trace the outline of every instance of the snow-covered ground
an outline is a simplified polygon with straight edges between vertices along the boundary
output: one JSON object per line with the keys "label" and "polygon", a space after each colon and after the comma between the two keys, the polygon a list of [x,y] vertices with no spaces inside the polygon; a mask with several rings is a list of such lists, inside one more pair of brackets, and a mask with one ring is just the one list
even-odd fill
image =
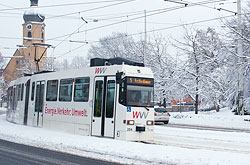
{"label": "snow-covered ground", "polygon": [[[155,126],[156,140],[161,140],[169,143],[162,145],[148,144],[133,142],[129,142],[117,140],[85,136],[76,135],[65,133],[52,131],[40,128],[31,127],[10,123],[5,120],[5,115],[0,115],[0,138],[11,141],[54,150],[76,154],[82,156],[122,163],[127,164],[188,164],[196,165],[207,164],[218,164],[222,165],[237,164],[250,164],[250,133],[232,132],[226,132],[173,128],[160,126]],[[218,113],[203,113],[195,116],[191,112],[178,114],[178,113],[172,114],[170,121],[174,123],[197,124],[201,125],[216,122],[217,126],[240,127],[243,126],[250,129],[250,122],[242,122],[243,117],[233,115],[225,109]],[[196,146],[189,143],[191,140],[200,142],[201,144]],[[216,147],[214,147],[218,144],[222,145]],[[168,142],[171,138],[172,143]],[[230,145],[229,149],[225,146]],[[182,116],[178,118],[177,116]],[[185,142],[186,139],[188,143]]]}
{"label": "snow-covered ground", "polygon": [[[220,127],[231,128],[250,129],[250,120],[250,115],[244,116],[233,115],[233,114],[228,108],[224,108],[219,111],[221,112],[216,112],[215,110],[211,111],[203,112],[199,112],[196,116],[193,111],[189,112],[181,112],[183,113],[177,112],[172,112],[171,114],[170,123],[177,124],[197,125],[202,126],[209,126]],[[249,121],[245,121],[248,120],[249,120]]]}

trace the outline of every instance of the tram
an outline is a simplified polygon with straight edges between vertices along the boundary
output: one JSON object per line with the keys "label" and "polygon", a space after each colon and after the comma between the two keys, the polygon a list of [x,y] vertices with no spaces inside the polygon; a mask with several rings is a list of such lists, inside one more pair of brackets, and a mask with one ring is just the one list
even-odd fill
{"label": "tram", "polygon": [[90,67],[74,70],[55,72],[43,72],[25,76],[11,82],[8,89],[8,99],[6,119],[11,122],[31,126],[67,132],[80,135],[104,137],[132,141],[148,141],[153,140],[154,122],[153,96],[154,92],[154,83],[153,74],[150,68],[144,67],[144,63],[139,63],[120,58],[105,59],[95,58],[91,60]]}

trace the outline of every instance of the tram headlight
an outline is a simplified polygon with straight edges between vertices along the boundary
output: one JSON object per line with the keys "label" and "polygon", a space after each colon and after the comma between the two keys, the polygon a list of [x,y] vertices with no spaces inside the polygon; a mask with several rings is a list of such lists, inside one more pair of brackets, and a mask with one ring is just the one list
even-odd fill
{"label": "tram headlight", "polygon": [[148,120],[147,123],[147,125],[154,125],[154,121],[152,121]]}
{"label": "tram headlight", "polygon": [[127,120],[127,125],[134,125],[134,120]]}

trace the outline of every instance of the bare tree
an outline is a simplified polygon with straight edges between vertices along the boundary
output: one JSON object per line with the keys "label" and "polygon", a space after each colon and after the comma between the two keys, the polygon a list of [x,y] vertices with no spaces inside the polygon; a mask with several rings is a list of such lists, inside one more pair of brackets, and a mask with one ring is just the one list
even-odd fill
{"label": "bare tree", "polygon": [[158,101],[164,102],[166,101],[170,101],[171,98],[174,97],[176,84],[174,80],[175,76],[175,71],[176,63],[174,59],[168,52],[168,48],[169,42],[162,35],[158,34],[154,34],[154,36],[150,38],[149,39],[147,43],[147,52],[145,57],[146,61],[146,65],[153,69],[155,80],[155,95]]}
{"label": "bare tree", "polygon": [[244,100],[243,101],[243,105],[246,112],[250,113],[250,88],[248,84],[250,83],[250,28],[250,21],[249,17],[250,7],[250,3],[248,3],[247,7],[243,9],[242,20],[242,36],[241,36],[243,40],[243,59],[241,63],[238,62],[239,57],[237,53],[237,47],[238,29],[236,29],[237,21],[236,19],[231,19],[226,21],[225,26],[227,27],[226,36],[228,41],[227,44],[227,54],[224,55],[224,59],[227,65],[226,78],[227,78],[225,82],[227,82],[226,90],[225,92],[226,94],[227,104],[231,109],[236,110],[238,105],[238,67],[240,66],[242,67],[243,75],[243,81],[244,85],[243,96]]}
{"label": "bare tree", "polygon": [[[183,64],[182,68],[179,72],[180,84],[183,88],[195,101],[195,114],[198,114],[198,105],[201,103],[208,103],[212,101],[213,103],[218,102],[217,99],[221,98],[215,94],[222,94],[223,87],[217,79],[221,77],[218,75],[222,72],[218,68],[222,65],[220,61],[222,61],[220,57],[223,49],[222,48],[223,45],[217,34],[214,29],[209,28],[206,30],[189,30],[185,28],[184,42],[176,41],[178,45],[174,45],[184,53],[184,57],[188,60]],[[215,91],[213,90],[218,89]]]}
{"label": "bare tree", "polygon": [[112,33],[112,35],[102,38],[99,40],[98,44],[91,46],[91,47],[88,53],[88,59],[95,58],[93,57],[106,58],[112,58],[117,57],[128,58],[138,60],[140,59],[137,52],[136,45],[136,44],[133,38],[128,36],[126,33]]}
{"label": "bare tree", "polygon": [[71,64],[71,68],[77,69],[86,67],[88,64],[87,60],[83,57],[79,56],[76,56],[72,59]]}
{"label": "bare tree", "polygon": [[0,51],[0,85],[1,83],[0,90],[0,96],[1,98],[4,93],[5,83],[5,82],[2,74],[4,66],[5,66],[5,61],[3,57],[2,58],[2,54]]}

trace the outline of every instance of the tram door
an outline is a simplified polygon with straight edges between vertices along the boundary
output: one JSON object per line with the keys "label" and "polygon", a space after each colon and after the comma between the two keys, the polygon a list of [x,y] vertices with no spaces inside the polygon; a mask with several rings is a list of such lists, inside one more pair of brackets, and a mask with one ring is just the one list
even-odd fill
{"label": "tram door", "polygon": [[43,123],[43,110],[44,94],[44,86],[45,82],[43,81],[38,81],[36,84],[36,89],[35,104],[34,121],[34,126],[42,127]]}
{"label": "tram door", "polygon": [[94,100],[94,108],[93,106],[94,111],[92,119],[92,135],[95,136],[101,136],[114,138],[114,131],[115,123],[114,119],[115,113],[115,108],[116,90],[115,77],[97,77],[96,79],[95,77],[94,97],[93,102]]}

